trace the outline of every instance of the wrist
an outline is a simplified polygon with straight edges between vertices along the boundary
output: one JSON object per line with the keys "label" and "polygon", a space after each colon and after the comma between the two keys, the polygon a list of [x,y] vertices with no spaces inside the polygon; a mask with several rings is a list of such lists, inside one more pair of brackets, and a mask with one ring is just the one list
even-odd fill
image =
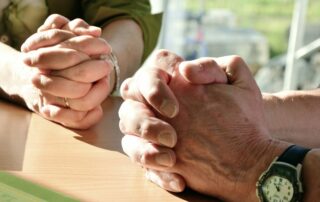
{"label": "wrist", "polygon": [[312,149],[306,156],[303,162],[302,169],[302,175],[304,192],[304,196],[303,201],[308,202],[318,201],[320,194],[320,177],[318,173],[319,173],[320,163],[320,149]]}
{"label": "wrist", "polygon": [[280,116],[279,113],[281,109],[279,106],[283,102],[281,98],[277,96],[277,94],[264,93],[262,94],[263,98],[263,103],[265,119],[266,120],[268,129],[272,135],[276,134],[280,130],[283,120],[279,119],[278,117]]}
{"label": "wrist", "polygon": [[133,75],[141,64],[141,60],[143,55],[143,48],[144,48],[142,32],[139,25],[135,21],[128,19],[123,19],[121,20],[117,20],[110,23],[103,27],[102,37],[110,44],[112,48],[112,52],[117,56],[119,66],[121,69],[120,82],[126,78]]}
{"label": "wrist", "polygon": [[[303,163],[307,154],[310,152],[310,149],[296,145],[292,145],[285,148],[285,151],[283,151],[278,155],[276,157],[268,167],[260,176],[256,186],[257,194],[261,201],[303,201],[303,179],[302,175]],[[308,174],[310,171],[307,171]]]}
{"label": "wrist", "polygon": [[37,90],[33,85],[31,80],[36,71],[37,70],[28,66],[23,63],[21,53],[17,53],[13,59],[8,60],[8,66],[6,66],[6,72],[8,73],[4,84],[2,87],[6,97],[11,101],[21,105],[25,106],[34,111],[35,107],[33,101],[38,99],[39,94]]}
{"label": "wrist", "polygon": [[29,109],[34,111],[36,106],[34,102],[39,99],[39,93],[38,89],[36,89],[32,83],[32,78],[38,71],[38,70],[29,66],[25,65],[22,61],[21,56],[23,55],[19,54],[19,59],[14,62],[14,68],[12,68],[16,73],[16,71],[20,72],[18,74],[14,73],[15,77],[13,79],[14,85],[13,85],[15,96],[19,99],[18,101],[21,105],[21,103],[29,108]]}
{"label": "wrist", "polygon": [[245,201],[250,201],[254,202],[255,201],[259,202],[259,199],[257,195],[257,190],[256,185],[262,173],[266,171],[274,160],[275,160],[275,158],[280,156],[290,145],[289,143],[279,141],[277,140],[271,139],[267,141],[260,147],[260,151],[261,155],[256,157],[256,162],[252,168],[248,172],[250,181],[248,185],[244,187],[247,187],[246,195],[247,197]]}
{"label": "wrist", "polygon": [[4,61],[1,62],[1,77],[0,81],[1,85],[1,88],[6,95],[7,99],[13,100],[13,97],[20,96],[21,96],[22,92],[21,85],[23,82],[24,84],[27,76],[28,78],[29,72],[22,66],[24,65],[20,60],[20,56],[22,56],[18,53],[12,53],[14,54],[10,57],[6,57]]}

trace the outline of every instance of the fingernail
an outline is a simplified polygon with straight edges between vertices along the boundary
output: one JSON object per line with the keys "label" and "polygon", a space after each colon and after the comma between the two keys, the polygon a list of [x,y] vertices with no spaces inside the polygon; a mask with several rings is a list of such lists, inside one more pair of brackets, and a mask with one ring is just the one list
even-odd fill
{"label": "fingernail", "polygon": [[119,123],[119,127],[120,131],[124,133],[126,130],[125,126],[122,120],[120,120]]}
{"label": "fingernail", "polygon": [[56,23],[52,23],[51,28],[51,29],[55,29],[58,28],[57,24]]}
{"label": "fingernail", "polygon": [[[22,56],[22,61],[27,65],[31,65],[31,59],[29,55],[30,54],[23,53],[25,54],[22,54],[21,58]],[[25,47],[24,49],[26,49]]]}
{"label": "fingernail", "polygon": [[174,135],[169,132],[163,132],[159,134],[157,138],[158,138],[158,140],[161,144],[165,146],[172,147],[175,145],[175,140]]}
{"label": "fingernail", "polygon": [[51,117],[51,112],[49,108],[45,106],[40,108],[40,112],[47,117]]}
{"label": "fingernail", "polygon": [[39,32],[43,31],[45,26],[43,25],[41,25],[37,30],[37,32]]}
{"label": "fingernail", "polygon": [[182,191],[182,189],[180,185],[177,181],[174,180],[170,182],[169,185],[172,190],[173,191],[178,192]]}
{"label": "fingernail", "polygon": [[155,159],[158,164],[164,166],[168,166],[168,167],[172,166],[172,160],[171,156],[167,153],[161,153],[157,155],[156,155]]}
{"label": "fingernail", "polygon": [[42,86],[46,86],[46,84],[50,82],[50,79],[47,77],[43,75],[40,75],[40,83]]}
{"label": "fingernail", "polygon": [[171,118],[175,116],[177,113],[178,109],[177,107],[172,101],[168,100],[164,100],[161,105],[160,108],[161,112],[163,112],[166,116]]}
{"label": "fingernail", "polygon": [[96,31],[101,32],[101,28],[99,27],[93,26],[89,26],[89,30],[92,31]]}
{"label": "fingernail", "polygon": [[41,108],[40,111],[42,114],[49,118],[51,118],[55,116],[55,112],[51,110],[50,111],[50,107],[45,106]]}
{"label": "fingernail", "polygon": [[24,43],[21,47],[21,50],[23,53],[28,52],[28,46],[25,44]]}

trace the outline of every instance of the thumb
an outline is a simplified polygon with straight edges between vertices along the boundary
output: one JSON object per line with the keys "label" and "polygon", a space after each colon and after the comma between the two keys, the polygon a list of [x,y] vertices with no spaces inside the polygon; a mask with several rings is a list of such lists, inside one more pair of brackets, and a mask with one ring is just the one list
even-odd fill
{"label": "thumb", "polygon": [[179,71],[182,76],[189,82],[193,84],[202,84],[221,83],[226,84],[228,81],[227,76],[223,69],[215,62],[214,58],[208,58],[200,58],[195,60],[182,62],[179,66]]}
{"label": "thumb", "polygon": [[245,62],[240,56],[224,56],[226,57],[222,57],[216,58],[216,62],[220,68],[224,70],[226,75],[227,75],[228,81],[229,84],[245,89],[253,89],[257,90],[259,89],[255,81],[253,76],[250,71],[247,64]]}
{"label": "thumb", "polygon": [[45,20],[44,24],[39,27],[37,31],[38,32],[40,32],[52,29],[62,29],[62,27],[66,25],[70,20],[67,18],[61,15],[57,14],[52,14]]}
{"label": "thumb", "polygon": [[101,28],[95,26],[91,26],[83,20],[81,19],[75,19],[71,21],[67,18],[61,15],[57,14],[51,14],[45,21],[43,25],[38,28],[37,32],[41,32],[52,29],[61,29],[72,32],[77,35],[89,35],[95,37],[100,37],[101,33]]}
{"label": "thumb", "polygon": [[77,35],[89,35],[95,37],[100,37],[102,32],[101,28],[99,27],[89,25],[88,23],[81,19],[75,19],[71,21],[63,26],[62,29],[65,30],[70,31]]}

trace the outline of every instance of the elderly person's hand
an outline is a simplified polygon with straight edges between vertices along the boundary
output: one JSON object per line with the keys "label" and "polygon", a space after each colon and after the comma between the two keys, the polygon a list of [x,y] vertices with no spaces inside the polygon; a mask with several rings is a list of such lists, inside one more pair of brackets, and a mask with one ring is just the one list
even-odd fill
{"label": "elderly person's hand", "polygon": [[[159,113],[163,116],[169,117],[173,117],[177,115],[179,108],[179,104],[174,94],[168,86],[174,71],[183,60],[180,56],[166,50],[160,50],[151,56],[148,64],[138,70],[136,74],[131,78],[126,79],[121,86],[121,95],[126,100],[132,100],[138,102],[131,102],[138,108],[146,112],[137,116],[133,113],[128,113],[129,109],[123,104],[119,113],[120,117],[120,121],[119,125],[122,132],[126,134],[135,135],[137,140],[144,142],[146,140],[150,142],[152,147],[162,154],[154,155],[151,150],[150,155],[143,153],[143,147],[131,147],[133,153],[142,154],[136,158],[141,158],[142,164],[149,170],[146,173],[147,178],[154,182],[163,188],[170,191],[179,192],[185,188],[185,183],[183,178],[177,174],[164,171],[163,169],[174,165],[175,161],[175,155],[172,151],[167,149],[174,147],[177,141],[177,136],[175,131],[172,126],[158,118],[155,113]],[[205,58],[194,61],[193,64],[202,65],[196,72],[185,71],[185,73],[194,75],[194,82],[201,84],[214,83],[227,83],[226,75],[222,74],[222,69],[210,68],[212,62],[212,58]],[[123,149],[127,148],[123,140]],[[210,75],[216,75],[214,78]]]}
{"label": "elderly person's hand", "polygon": [[[114,81],[110,81],[113,68],[113,64],[104,57],[111,53],[111,48],[105,40],[98,37],[102,34],[99,27],[90,26],[82,20],[78,19],[71,21],[59,15],[51,15],[35,34],[28,38],[21,48],[24,53],[24,63],[35,69],[32,79],[32,83],[38,90],[40,97],[37,107],[32,107],[39,113],[46,118],[72,128],[84,129],[89,127],[96,123],[102,116],[102,109],[100,105],[112,90]],[[33,100],[32,105],[35,105]]]}
{"label": "elderly person's hand", "polygon": [[[140,139],[136,136],[126,135],[123,140],[124,151],[135,161],[148,168],[161,171],[160,173],[155,171],[150,173],[151,179],[164,188],[170,184],[163,171],[178,174],[184,178],[187,185],[200,192],[215,196],[228,201],[237,201],[239,198],[244,201],[256,201],[255,184],[261,173],[267,168],[271,161],[285,149],[288,145],[271,138],[265,123],[261,94],[245,63],[238,57],[224,57],[203,61],[199,60],[177,64],[177,69],[171,74],[170,87],[178,99],[180,112],[174,119],[165,119],[177,131],[178,139],[174,149],[163,148]],[[134,128],[133,124],[140,126],[141,121],[138,117],[151,117],[152,109],[144,103],[126,99],[120,110],[121,126],[123,132],[143,137],[141,132],[134,133],[126,128]],[[190,83],[204,83],[204,75],[199,81],[199,72],[206,72],[213,82],[217,78],[223,78],[221,84],[203,85],[195,85]],[[131,124],[126,120],[129,113],[131,117],[137,117]],[[225,83],[228,74],[229,84]]]}
{"label": "elderly person's hand", "polygon": [[[175,161],[175,155],[172,151],[167,149],[167,147],[171,148],[175,146],[177,139],[176,133],[172,126],[155,116],[157,112],[166,117],[173,117],[177,115],[179,108],[179,104],[175,96],[172,92],[168,85],[174,71],[183,60],[182,58],[175,54],[164,50],[160,50],[151,56],[148,64],[138,70],[134,77],[126,79],[121,86],[121,96],[131,104],[123,104],[119,113],[120,117],[120,121],[119,125],[122,132],[126,134],[135,135],[137,139],[143,142],[146,140],[152,143],[149,145],[162,154],[157,156],[152,153],[144,155],[142,146],[140,153],[139,147],[133,147],[131,153],[137,152],[138,158],[142,158],[142,165],[148,168],[147,177],[165,189],[176,192],[182,191],[185,187],[185,183],[183,178],[176,174],[164,171],[163,169],[174,165]],[[212,58],[204,58],[199,60],[194,61],[193,64],[202,65],[196,72],[185,71],[186,75],[194,75],[194,81],[200,84],[213,83],[227,83],[226,77],[223,73],[222,69],[214,68],[210,68],[212,62]],[[131,105],[146,112],[138,115],[134,113],[129,112],[131,109]],[[210,75],[216,75],[214,78]],[[122,145],[126,149],[126,145]]]}

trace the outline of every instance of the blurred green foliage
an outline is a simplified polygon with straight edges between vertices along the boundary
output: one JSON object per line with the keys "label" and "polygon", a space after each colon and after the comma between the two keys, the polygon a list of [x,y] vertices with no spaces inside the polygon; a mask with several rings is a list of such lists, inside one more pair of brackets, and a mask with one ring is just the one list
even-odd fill
{"label": "blurred green foliage", "polygon": [[[237,25],[241,27],[252,28],[257,30],[264,34],[268,39],[270,46],[270,53],[271,57],[283,53],[287,50],[288,36],[288,30],[290,25],[295,1],[293,0],[203,0],[205,9],[229,9],[236,15],[237,21]],[[309,0],[309,3],[307,15],[307,23],[316,23],[320,24],[320,0]],[[195,12],[201,10],[200,5],[201,0],[187,0],[187,9]]]}

